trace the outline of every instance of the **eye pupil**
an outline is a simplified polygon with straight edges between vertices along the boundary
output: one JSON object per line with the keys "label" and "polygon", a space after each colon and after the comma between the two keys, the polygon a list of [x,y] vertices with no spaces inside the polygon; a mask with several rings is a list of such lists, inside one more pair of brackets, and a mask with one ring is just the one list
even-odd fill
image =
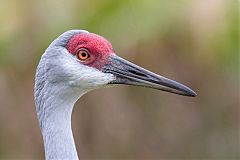
{"label": "eye pupil", "polygon": [[86,57],[88,55],[84,52],[82,52],[82,57]]}

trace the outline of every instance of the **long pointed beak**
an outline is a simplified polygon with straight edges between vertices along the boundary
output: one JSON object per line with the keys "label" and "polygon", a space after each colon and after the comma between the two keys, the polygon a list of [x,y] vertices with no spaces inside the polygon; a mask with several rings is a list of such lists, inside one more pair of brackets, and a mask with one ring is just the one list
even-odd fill
{"label": "long pointed beak", "polygon": [[169,92],[181,95],[195,97],[197,94],[192,90],[188,87],[175,81],[156,74],[145,69],[134,64],[115,55],[109,56],[108,63],[104,66],[103,71],[105,73],[109,73],[113,74],[116,78],[115,80],[110,82],[110,84],[125,84],[129,85],[142,86],[160,90]]}

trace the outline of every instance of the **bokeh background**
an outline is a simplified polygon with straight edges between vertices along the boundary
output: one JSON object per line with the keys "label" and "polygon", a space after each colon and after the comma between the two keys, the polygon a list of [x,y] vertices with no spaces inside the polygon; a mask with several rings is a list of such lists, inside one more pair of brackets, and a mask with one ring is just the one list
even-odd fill
{"label": "bokeh background", "polygon": [[150,70],[183,83],[194,89],[199,95],[195,98],[189,98],[140,87],[123,86],[101,89],[91,92],[81,98],[76,104],[73,114],[73,129],[77,147],[81,159],[224,159],[228,160],[239,158],[239,64],[238,1],[234,0],[89,0],[82,1],[46,0],[0,0],[0,159],[42,159],[44,155],[42,139],[35,111],[33,92],[35,70],[42,53],[57,36],[69,29],[83,29],[102,35],[111,41],[118,55]]}

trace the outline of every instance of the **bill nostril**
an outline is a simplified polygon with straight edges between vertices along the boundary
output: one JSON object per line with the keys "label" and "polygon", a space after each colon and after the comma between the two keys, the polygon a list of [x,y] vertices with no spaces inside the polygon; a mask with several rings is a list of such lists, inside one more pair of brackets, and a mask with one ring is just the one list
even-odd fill
{"label": "bill nostril", "polygon": [[137,75],[143,77],[148,77],[146,75],[140,72],[133,70],[128,70],[129,72],[135,75]]}

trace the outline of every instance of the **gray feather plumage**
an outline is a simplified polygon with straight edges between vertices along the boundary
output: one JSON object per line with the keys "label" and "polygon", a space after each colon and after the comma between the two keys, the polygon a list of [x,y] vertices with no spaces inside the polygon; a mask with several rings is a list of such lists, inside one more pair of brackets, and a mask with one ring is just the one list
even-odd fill
{"label": "gray feather plumage", "polygon": [[45,155],[45,159],[78,159],[77,153],[72,133],[71,124],[71,116],[74,105],[81,95],[91,90],[107,84],[110,81],[114,79],[114,76],[110,74],[106,74],[94,68],[86,66],[78,62],[78,61],[73,55],[69,53],[65,47],[70,38],[75,34],[88,33],[87,31],[81,30],[71,30],[64,33],[51,43],[42,56],[37,68],[35,79],[35,101],[38,118],[44,141]]}

